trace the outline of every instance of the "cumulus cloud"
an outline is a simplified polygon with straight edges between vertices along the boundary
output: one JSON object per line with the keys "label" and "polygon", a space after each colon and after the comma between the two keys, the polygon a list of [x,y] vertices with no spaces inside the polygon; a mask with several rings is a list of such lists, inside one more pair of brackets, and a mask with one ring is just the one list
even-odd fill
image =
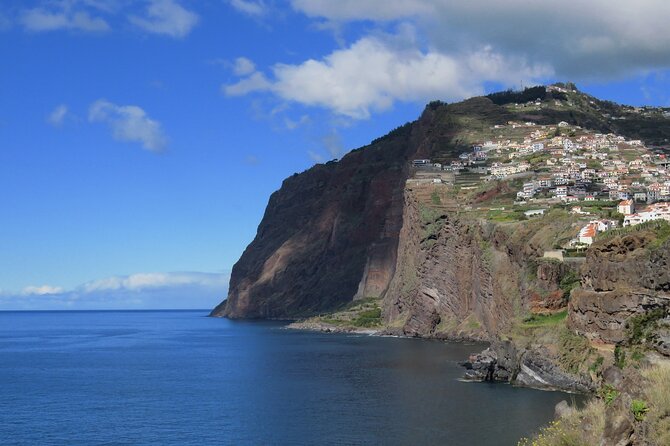
{"label": "cumulus cloud", "polygon": [[158,152],[164,149],[167,143],[167,139],[163,132],[160,123],[150,118],[142,108],[134,105],[117,105],[103,99],[100,99],[92,104],[89,109],[89,121],[106,123],[111,128],[114,138],[121,141],[138,142],[147,150]]}
{"label": "cumulus cloud", "polygon": [[193,308],[202,309],[212,308],[222,300],[227,293],[229,273],[175,272],[171,273],[142,273],[125,276],[117,276],[89,282],[68,290],[48,285],[26,287],[18,293],[0,292],[0,309],[11,309],[15,310],[28,309],[185,309]]}
{"label": "cumulus cloud", "polygon": [[268,9],[267,5],[263,1],[245,0],[230,0],[229,2],[233,8],[245,14],[258,17],[259,16],[265,15]]}
{"label": "cumulus cloud", "polygon": [[103,18],[94,16],[84,10],[73,9],[69,3],[63,2],[52,8],[38,7],[24,11],[20,19],[21,23],[27,31],[40,32],[63,30],[73,30],[87,32],[104,32],[109,30],[110,26]]}
{"label": "cumulus cloud", "polygon": [[47,122],[53,126],[57,127],[61,126],[64,122],[68,114],[68,107],[64,104],[60,104],[49,114],[47,118]]}
{"label": "cumulus cloud", "polygon": [[133,24],[151,33],[162,34],[177,38],[185,37],[197,24],[199,19],[198,15],[193,12],[186,9],[174,0],[151,0],[147,8],[146,15],[142,17],[134,15],[129,16],[129,21]]}
{"label": "cumulus cloud", "polygon": [[310,106],[327,108],[338,114],[360,119],[369,117],[371,111],[381,111],[389,109],[395,101],[408,101],[461,98],[482,93],[484,81],[492,81],[513,84],[522,80],[528,82],[551,74],[550,68],[539,64],[531,65],[520,57],[507,57],[493,51],[491,47],[483,47],[471,53],[448,54],[433,50],[424,51],[397,45],[384,39],[370,36],[360,39],[349,47],[337,50],[319,60],[311,59],[299,64],[277,64],[272,67],[273,78],[269,79],[262,73],[257,71],[233,84],[223,85],[223,91],[228,95],[240,95],[261,91],[269,91],[284,100]]}
{"label": "cumulus cloud", "polygon": [[431,44],[441,51],[449,51],[457,47],[494,45],[495,51],[508,56],[520,56],[531,61],[552,66],[559,76],[576,77],[597,77],[629,74],[635,71],[670,67],[670,28],[665,25],[670,14],[670,3],[664,0],[641,0],[634,2],[612,2],[608,0],[594,0],[587,2],[567,0],[558,5],[552,2],[529,2],[525,0],[473,0],[465,2],[438,0],[403,0],[392,2],[377,0],[292,0],[292,8],[312,18],[341,23],[353,21],[371,21],[379,24],[402,21],[418,24],[424,30]]}
{"label": "cumulus cloud", "polygon": [[336,34],[340,48],[326,55],[296,63],[278,63],[266,70],[249,69],[247,74],[238,73],[239,80],[222,85],[222,91],[231,97],[255,93],[269,93],[284,102],[328,109],[336,114],[357,119],[367,118],[372,113],[389,109],[397,102],[422,102],[433,99],[458,100],[485,92],[485,86],[492,84],[508,87],[543,82],[556,78],[581,82],[617,78],[670,67],[670,28],[664,25],[670,14],[670,2],[663,0],[642,0],[634,2],[589,1],[567,0],[559,6],[551,2],[480,0],[461,2],[441,0],[401,0],[390,2],[382,0],[291,0],[292,9],[311,18],[318,29],[342,30],[351,22],[363,22],[367,26],[349,28],[358,36],[348,44],[342,40],[345,33]]}

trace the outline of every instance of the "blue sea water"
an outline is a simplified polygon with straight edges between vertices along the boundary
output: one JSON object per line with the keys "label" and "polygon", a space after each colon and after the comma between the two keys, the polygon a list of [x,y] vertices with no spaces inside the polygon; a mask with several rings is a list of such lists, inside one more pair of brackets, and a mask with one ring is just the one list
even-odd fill
{"label": "blue sea water", "polygon": [[283,329],[279,322],[239,322],[205,317],[206,311],[0,312],[0,445],[266,445],[512,445],[552,418],[554,404],[570,396],[503,385],[459,382],[462,370],[456,363],[483,346],[452,344],[434,341],[306,332]]}

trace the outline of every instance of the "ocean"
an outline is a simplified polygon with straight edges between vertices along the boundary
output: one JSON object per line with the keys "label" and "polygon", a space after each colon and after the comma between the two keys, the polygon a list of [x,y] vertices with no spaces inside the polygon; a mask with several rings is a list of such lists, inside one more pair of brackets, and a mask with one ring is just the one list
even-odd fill
{"label": "ocean", "polygon": [[457,364],[484,345],[342,334],[328,334],[289,330],[275,322],[243,322],[207,317],[204,311],[88,311],[66,312],[0,312],[0,445],[478,445],[512,445],[552,419],[555,404],[570,395],[512,387],[504,384],[470,383],[458,381],[464,370]]}

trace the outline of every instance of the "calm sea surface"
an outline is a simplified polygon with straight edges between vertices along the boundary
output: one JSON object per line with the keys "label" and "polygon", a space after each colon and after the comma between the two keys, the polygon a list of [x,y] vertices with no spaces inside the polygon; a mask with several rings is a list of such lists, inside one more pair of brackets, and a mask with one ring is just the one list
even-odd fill
{"label": "calm sea surface", "polygon": [[463,370],[456,363],[482,347],[478,345],[447,344],[434,341],[312,333],[281,329],[280,323],[240,322],[205,317],[206,311],[154,311],[150,312],[0,312],[0,444],[5,445],[331,445],[377,444],[382,445],[511,445],[552,418],[554,405],[569,395],[496,385],[458,382]]}

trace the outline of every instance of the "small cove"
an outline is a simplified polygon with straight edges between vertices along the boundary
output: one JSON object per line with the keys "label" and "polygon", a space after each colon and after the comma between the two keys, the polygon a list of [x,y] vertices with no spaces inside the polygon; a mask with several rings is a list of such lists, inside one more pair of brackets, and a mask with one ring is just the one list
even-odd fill
{"label": "small cove", "polygon": [[241,444],[329,444],[430,445],[511,445],[552,419],[554,405],[570,395],[519,388],[501,384],[460,382],[463,370],[457,363],[484,346],[480,344],[445,343],[437,341],[286,330],[279,322],[241,322],[205,317],[208,311],[167,311],[99,312],[0,312],[0,378],[3,383],[0,408],[2,444],[172,444],[176,445]]}

